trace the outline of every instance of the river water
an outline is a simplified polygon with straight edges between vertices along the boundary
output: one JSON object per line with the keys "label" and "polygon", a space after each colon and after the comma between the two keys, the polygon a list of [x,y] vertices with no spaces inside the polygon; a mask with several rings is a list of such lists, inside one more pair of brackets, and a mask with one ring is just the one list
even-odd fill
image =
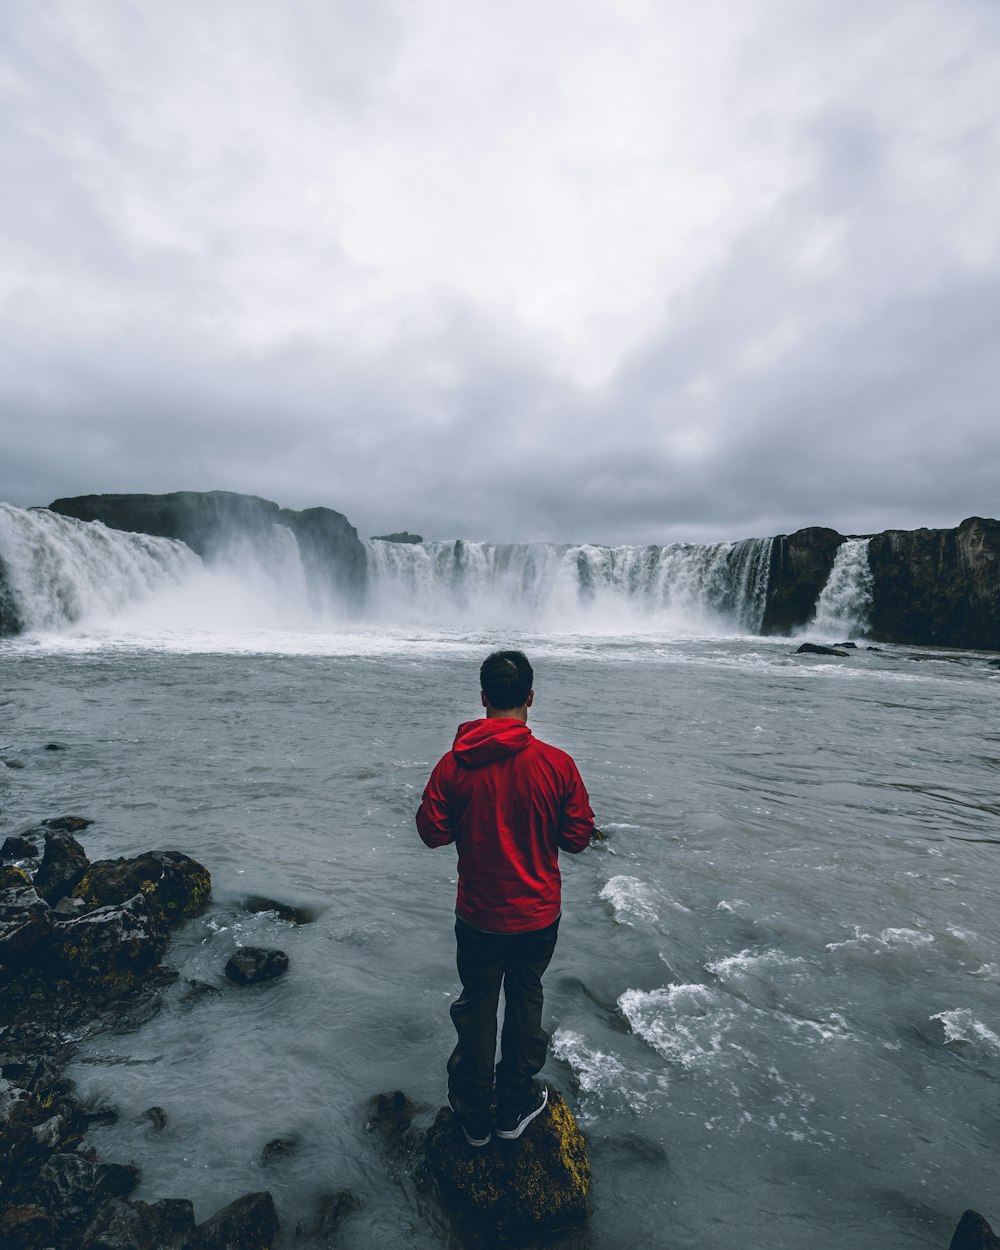
{"label": "river water", "polygon": [[[332,1190],[352,1189],[361,1202],[340,1229],[338,1247],[430,1248],[441,1244],[364,1129],[369,1098],[402,1087],[428,1123],[445,1096],[444,1064],[452,1043],[454,851],[424,849],[412,825],[424,780],[461,720],[478,715],[478,662],[497,645],[522,645],[536,664],[533,730],[576,756],[607,841],[564,863],[564,925],[545,987],[552,1050],[545,1076],[565,1092],[588,1138],[594,1173],[591,1246],[621,1248],[943,1250],[966,1206],[998,1219],[1000,908],[998,675],[982,655],[860,649],[845,660],[794,655],[794,642],[736,635],[500,633],[374,626],[307,631],[79,630],[0,642],[0,757],[24,766],[0,769],[0,833],[64,812],[95,818],[83,841],[91,859],[173,847],[208,865],[214,902],[173,939],[167,959],[181,973],[158,1016],[136,1033],[86,1041],[71,1071],[84,1099],[118,1107],[120,1120],[90,1133],[102,1157],[141,1165],[140,1198],[193,1197],[199,1220],[246,1191],[270,1188],[288,1233]],[[291,957],[287,976],[260,990],[227,989],[221,969],[242,943],[282,947]],[[297,928],[239,905],[252,892],[315,909],[315,923]],[[294,1137],[297,1150],[265,1165],[260,1152],[273,1137]],[[191,978],[224,991],[192,1000]],[[156,1131],[142,1112],[162,1106],[167,1126]]]}

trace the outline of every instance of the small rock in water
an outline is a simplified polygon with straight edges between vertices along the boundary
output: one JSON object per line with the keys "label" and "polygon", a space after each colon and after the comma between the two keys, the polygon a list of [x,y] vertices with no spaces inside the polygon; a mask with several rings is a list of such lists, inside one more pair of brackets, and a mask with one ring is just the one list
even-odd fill
{"label": "small rock in water", "polygon": [[447,1206],[458,1216],[468,1220],[493,1239],[533,1240],[576,1227],[586,1219],[591,1170],[584,1139],[566,1102],[558,1092],[550,1091],[548,1108],[516,1142],[494,1140],[487,1148],[470,1149],[455,1115],[448,1106],[440,1110],[426,1137],[426,1157]]}
{"label": "small rock in water", "polygon": [[43,826],[56,832],[77,833],[95,823],[92,819],[71,815],[48,819],[42,822]]}
{"label": "small rock in water", "polygon": [[831,656],[845,657],[849,654],[847,651],[833,647],[818,644],[808,643],[803,643],[797,650],[795,654],[813,654]]}
{"label": "small rock in water", "polygon": [[142,1113],[142,1119],[149,1120],[154,1128],[159,1131],[163,1129],[167,1122],[167,1115],[163,1108],[155,1104]]}
{"label": "small rock in water", "polygon": [[242,947],[235,952],[225,966],[225,975],[231,981],[240,985],[255,984],[271,980],[283,974],[289,966],[289,959],[285,952],[275,949],[252,947]]}
{"label": "small rock in water", "polygon": [[274,1138],[265,1145],[262,1151],[261,1162],[266,1165],[295,1152],[298,1146],[297,1139],[290,1136]]}
{"label": "small rock in water", "polygon": [[349,1190],[323,1195],[319,1201],[319,1209],[317,1214],[310,1222],[298,1221],[295,1232],[296,1238],[318,1241],[327,1241],[334,1235],[342,1222],[351,1212],[363,1205],[358,1196]]}
{"label": "small rock in water", "polygon": [[985,1219],[974,1210],[966,1210],[961,1218],[950,1243],[949,1250],[1000,1250],[1000,1242]]}
{"label": "small rock in water", "polygon": [[25,765],[23,761],[7,757],[0,759],[0,763],[9,769],[16,770],[24,769]]}
{"label": "small rock in water", "polygon": [[247,911],[253,913],[274,912],[280,919],[296,925],[303,925],[313,922],[314,914],[307,909],[287,904],[260,895],[252,895],[247,898],[243,905]]}
{"label": "small rock in water", "polygon": [[50,752],[56,752],[68,750],[68,746],[64,744],[55,742],[51,742],[45,744],[43,749]]}

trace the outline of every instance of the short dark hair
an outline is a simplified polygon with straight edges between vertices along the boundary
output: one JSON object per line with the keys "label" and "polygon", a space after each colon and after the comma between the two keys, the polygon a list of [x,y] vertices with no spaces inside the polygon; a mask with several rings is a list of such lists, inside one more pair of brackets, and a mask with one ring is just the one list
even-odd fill
{"label": "short dark hair", "polygon": [[491,707],[502,710],[520,708],[526,703],[533,684],[533,668],[522,651],[510,650],[492,652],[483,663],[480,670],[481,689]]}

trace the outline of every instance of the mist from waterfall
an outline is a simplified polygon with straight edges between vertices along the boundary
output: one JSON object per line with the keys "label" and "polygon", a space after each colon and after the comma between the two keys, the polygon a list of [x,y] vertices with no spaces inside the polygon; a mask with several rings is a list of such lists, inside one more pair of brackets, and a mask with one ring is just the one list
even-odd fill
{"label": "mist from waterfall", "polygon": [[771,539],[702,545],[688,544],[604,547],[592,545],[502,544],[462,541],[404,544],[373,540],[365,544],[366,565],[361,603],[345,602],[332,583],[304,561],[295,532],[279,522],[255,532],[227,531],[216,535],[204,560],[179,541],[111,529],[99,522],[84,522],[42,509],[27,510],[0,503],[0,584],[5,582],[8,607],[25,633],[105,631],[121,634],[184,630],[227,632],[278,629],[312,632],[354,624],[369,627],[511,628],[593,633],[758,634],[764,609],[771,550]]}
{"label": "mist from waterfall", "polygon": [[814,617],[807,632],[842,639],[864,635],[868,632],[873,588],[873,580],[868,556],[869,538],[852,538],[844,541],[838,549],[828,579],[818,598]]}

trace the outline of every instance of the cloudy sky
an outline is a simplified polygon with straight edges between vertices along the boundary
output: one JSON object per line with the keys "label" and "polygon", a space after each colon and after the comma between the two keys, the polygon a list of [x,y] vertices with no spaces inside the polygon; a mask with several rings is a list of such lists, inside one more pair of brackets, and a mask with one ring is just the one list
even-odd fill
{"label": "cloudy sky", "polygon": [[995,0],[434,0],[0,0],[0,498],[23,506],[89,492],[227,489],[259,494],[293,507],[322,504],[343,510],[364,534],[405,527],[432,537],[656,542],[740,538],[825,523],[846,532],[956,524],[969,514],[1000,516],[1000,4]]}

